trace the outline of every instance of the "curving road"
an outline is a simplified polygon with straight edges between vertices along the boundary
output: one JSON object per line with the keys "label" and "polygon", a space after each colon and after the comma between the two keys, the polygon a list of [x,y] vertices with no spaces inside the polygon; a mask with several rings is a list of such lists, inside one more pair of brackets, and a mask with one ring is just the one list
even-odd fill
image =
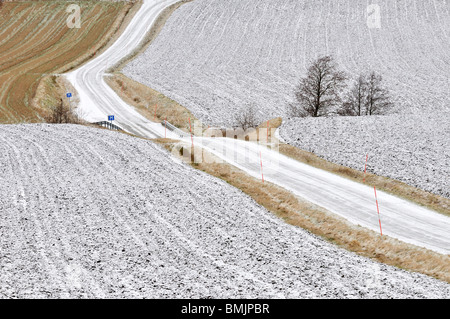
{"label": "curving road", "polygon": [[[194,143],[213,153],[224,160],[244,170],[251,175],[260,178],[261,174],[260,162],[262,158],[264,178],[289,190],[296,194],[345,218],[351,222],[379,232],[378,217],[373,188],[349,180],[295,161],[276,152],[249,142],[218,138],[195,138]],[[153,138],[165,136],[179,138],[177,134],[170,131],[165,132],[164,127],[148,120],[138,113],[134,108],[123,101],[106,83],[104,79],[106,69],[128,55],[141,42],[159,14],[178,0],[144,0],[142,7],[119,39],[105,52],[93,60],[66,76],[77,91],[80,99],[79,108],[86,120],[93,122],[103,120],[110,114],[115,114],[116,123],[127,131],[140,136]],[[402,199],[377,190],[383,234],[445,254],[450,254],[450,218]]]}
{"label": "curving road", "polygon": [[105,82],[104,77],[107,69],[117,63],[123,58],[127,56],[143,41],[145,36],[152,26],[156,19],[163,10],[174,3],[178,2],[178,0],[144,0],[143,4],[124,32],[115,43],[100,55],[86,64],[72,72],[66,74],[67,78],[76,89],[80,102],[77,109],[88,122],[95,122],[107,120],[108,115],[115,115],[116,123],[118,125],[127,131],[132,132],[138,135],[153,138],[159,136],[164,133],[159,125],[148,120],[123,101]]}

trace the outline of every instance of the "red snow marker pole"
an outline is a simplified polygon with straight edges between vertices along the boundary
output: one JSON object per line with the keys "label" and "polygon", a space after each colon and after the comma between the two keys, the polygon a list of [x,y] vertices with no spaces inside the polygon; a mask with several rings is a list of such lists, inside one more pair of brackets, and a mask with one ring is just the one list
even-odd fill
{"label": "red snow marker pole", "polygon": [[260,150],[260,158],[261,168],[262,182],[264,183],[263,169],[262,158],[262,154]]}
{"label": "red snow marker pole", "polygon": [[364,175],[363,181],[365,184],[366,172],[368,158],[368,154],[367,153],[366,158],[365,166]]}
{"label": "red snow marker pole", "polygon": [[377,209],[379,222],[380,229],[380,233],[382,237],[382,230],[380,216],[378,203],[377,199],[376,188],[374,185],[374,190],[375,194],[376,202]]}

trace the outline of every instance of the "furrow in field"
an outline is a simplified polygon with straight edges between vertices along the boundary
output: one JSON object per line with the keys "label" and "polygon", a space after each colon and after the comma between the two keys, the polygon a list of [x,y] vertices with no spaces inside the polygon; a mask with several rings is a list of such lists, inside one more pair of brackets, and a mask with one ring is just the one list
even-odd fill
{"label": "furrow in field", "polygon": [[[24,261],[17,255],[13,257],[19,263],[30,263],[35,270],[35,276],[48,285],[45,289],[52,290],[57,293],[65,291],[63,277],[58,260],[55,260],[48,239],[49,234],[42,217],[38,215],[40,211],[36,204],[37,199],[36,188],[31,186],[33,180],[28,172],[31,168],[27,159],[30,155],[21,153],[15,145],[7,140],[3,139],[4,143],[9,146],[12,151],[14,157],[12,161],[16,162],[17,166],[14,172],[17,178],[16,199],[16,209],[12,210],[17,214],[14,218],[19,219],[20,226],[18,228],[23,228],[22,238],[14,238],[26,245],[19,253],[27,256]],[[30,286],[22,287],[23,291],[19,293],[27,295],[28,291],[32,291],[34,287]],[[21,279],[16,277],[16,271],[9,280],[14,283],[10,286],[15,286],[14,280],[18,281]],[[47,293],[37,290],[35,297],[49,296]],[[18,269],[22,270],[28,266],[19,266]],[[43,290],[45,286],[40,288]]]}

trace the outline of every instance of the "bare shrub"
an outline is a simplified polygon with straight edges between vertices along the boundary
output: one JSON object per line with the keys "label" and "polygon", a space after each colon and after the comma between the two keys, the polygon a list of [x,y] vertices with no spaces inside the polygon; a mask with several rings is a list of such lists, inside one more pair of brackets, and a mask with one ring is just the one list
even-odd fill
{"label": "bare shrub", "polygon": [[345,116],[358,116],[382,114],[386,113],[387,110],[392,107],[393,103],[391,101],[389,91],[382,86],[382,77],[374,72],[373,71],[367,74],[361,74],[354,83],[347,95],[346,99],[338,113]]}
{"label": "bare shrub", "polygon": [[66,106],[61,98],[57,104],[51,108],[49,112],[45,118],[45,121],[49,123],[53,123],[57,124],[66,123],[80,124],[83,122],[79,116],[74,112],[74,109],[67,105]]}
{"label": "bare shrub", "polygon": [[256,128],[258,125],[258,118],[256,114],[256,109],[254,105],[250,105],[245,107],[241,109],[235,117],[235,126],[239,128],[242,128],[244,131],[250,128]]}

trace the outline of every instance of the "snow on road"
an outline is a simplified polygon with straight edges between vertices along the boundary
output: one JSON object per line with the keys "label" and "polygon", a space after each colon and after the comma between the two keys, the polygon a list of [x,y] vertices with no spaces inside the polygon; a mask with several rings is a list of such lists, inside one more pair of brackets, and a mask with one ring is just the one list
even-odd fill
{"label": "snow on road", "polygon": [[114,115],[116,120],[116,124],[125,130],[130,131],[141,136],[152,137],[160,136],[165,133],[158,124],[150,121],[141,115],[132,107],[127,104],[116,94],[112,88],[107,85],[104,78],[106,70],[114,65],[133,52],[134,49],[142,42],[158,16],[165,8],[179,1],[177,0],[145,0],[141,7],[120,37],[104,52],[99,56],[72,72],[66,74],[66,77],[71,83],[78,93],[77,98],[79,99],[78,112],[84,119],[90,122],[106,121],[109,115]]}
{"label": "snow on road", "polygon": [[[359,225],[375,231],[379,231],[379,225],[373,188],[299,162],[261,146],[238,140],[214,139],[196,139],[195,142],[203,144],[205,148],[223,160],[236,166],[256,178],[261,178],[260,163],[260,155],[263,161],[264,180],[272,182],[311,202],[345,218],[354,224]],[[406,200],[393,196],[382,191],[377,191],[378,200],[381,208],[383,234],[399,239],[405,242],[430,249],[443,254],[450,254],[450,218]]]}
{"label": "snow on road", "polygon": [[72,125],[39,125],[2,125],[0,131],[0,297],[108,297],[189,298],[193,297],[292,298],[319,297],[450,298],[450,285],[420,274],[411,273],[371,261],[339,248],[316,237],[305,231],[286,224],[258,205],[250,198],[226,183],[171,159],[167,152],[148,141],[111,131]]}

